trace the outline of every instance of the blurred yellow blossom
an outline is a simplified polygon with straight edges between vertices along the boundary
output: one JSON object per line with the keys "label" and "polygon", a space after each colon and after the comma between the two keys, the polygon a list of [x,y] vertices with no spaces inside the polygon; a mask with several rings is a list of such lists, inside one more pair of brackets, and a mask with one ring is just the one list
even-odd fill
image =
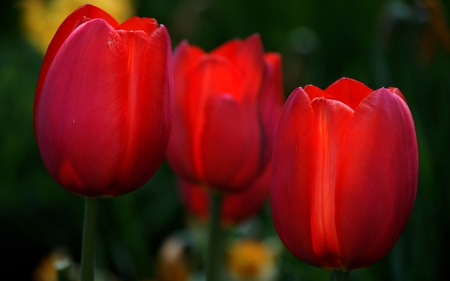
{"label": "blurred yellow blossom", "polygon": [[[32,281],[59,281],[63,280],[70,281],[80,281],[80,266],[72,260],[69,250],[66,247],[60,246],[44,257],[41,260],[33,272]],[[121,281],[121,279],[111,272],[107,270],[95,270],[95,281]]]}
{"label": "blurred yellow blossom", "polygon": [[[87,3],[86,0],[21,0],[20,5],[22,12],[22,25],[24,33],[29,40],[40,52],[45,53],[49,44],[57,29],[65,18],[71,13],[79,7]],[[110,14],[120,23],[134,15],[134,6],[131,0],[90,0],[89,3],[101,8]]]}
{"label": "blurred yellow blossom", "polygon": [[157,264],[157,272],[158,280],[165,281],[188,281],[190,274],[190,270],[188,260],[188,258],[185,253],[185,242],[181,238],[176,236],[172,236],[165,240],[161,247],[158,255]]}
{"label": "blurred yellow blossom", "polygon": [[58,271],[63,272],[68,275],[73,275],[72,269],[73,265],[73,262],[69,254],[65,248],[57,248],[48,255],[43,258],[33,273],[33,281],[58,281]]}
{"label": "blurred yellow blossom", "polygon": [[265,281],[274,280],[276,273],[276,260],[277,252],[273,246],[267,243],[251,239],[243,239],[235,242],[229,247],[228,252],[227,268],[230,277],[237,281]]}
{"label": "blurred yellow blossom", "polygon": [[33,280],[36,281],[57,281],[57,275],[56,271],[53,266],[53,261],[51,257],[46,257],[41,260],[41,261],[38,266],[35,270],[33,274]]}

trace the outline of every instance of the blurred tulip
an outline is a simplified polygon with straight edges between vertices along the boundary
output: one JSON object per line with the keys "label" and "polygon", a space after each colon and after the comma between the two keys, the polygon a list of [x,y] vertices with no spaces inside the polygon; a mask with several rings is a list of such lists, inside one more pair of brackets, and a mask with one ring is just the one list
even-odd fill
{"label": "blurred tulip", "polygon": [[194,184],[226,193],[239,191],[248,188],[249,184],[256,179],[267,165],[270,158],[273,141],[283,100],[281,72],[281,58],[278,54],[270,53],[265,54],[259,35],[254,35],[244,40],[235,39],[208,53],[183,41],[174,51],[174,118],[168,153],[168,161],[178,175]]}
{"label": "blurred tulip", "polygon": [[[44,54],[45,53],[52,38],[58,28],[66,17],[73,11],[87,2],[84,0],[54,0],[50,1],[46,0],[24,0],[19,2],[22,9],[22,26],[26,36],[32,44]],[[120,22],[123,22],[134,14],[133,0],[90,0],[89,3],[103,9]]]}
{"label": "blurred tulip", "polygon": [[271,211],[276,229],[284,245],[300,260],[318,267],[345,271],[370,265],[384,257],[394,245],[409,219],[416,196],[418,175],[418,149],[412,116],[402,94],[395,88],[372,90],[363,84],[343,77],[324,91],[314,86],[296,89],[289,98],[283,110],[275,142],[272,163],[272,178],[270,194]]}
{"label": "blurred tulip", "polygon": [[133,17],[120,25],[108,14],[95,6],[86,5],[73,12],[61,25],[50,44],[44,59],[37,87],[34,108],[34,120],[35,134],[44,164],[51,175],[61,186],[74,193],[88,197],[103,197],[114,196],[133,191],[145,183],[157,169],[165,156],[170,130],[171,60],[171,42],[166,28],[158,24],[155,19]]}
{"label": "blurred tulip", "polygon": [[[268,198],[270,179],[270,166],[268,166],[260,177],[255,182],[251,184],[249,188],[239,193],[228,194],[224,196],[222,204],[221,215],[222,225],[227,226],[234,225],[246,219],[260,211],[264,204]],[[200,187],[183,180],[180,180],[180,191],[183,203],[188,210],[204,221],[209,220],[209,201],[210,199],[207,191]]]}

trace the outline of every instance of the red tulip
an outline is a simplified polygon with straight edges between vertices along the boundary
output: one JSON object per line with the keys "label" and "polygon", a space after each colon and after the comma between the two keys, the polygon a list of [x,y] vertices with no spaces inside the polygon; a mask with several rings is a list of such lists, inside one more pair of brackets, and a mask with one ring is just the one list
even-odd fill
{"label": "red tulip", "polygon": [[264,52],[260,37],[254,34],[245,40],[233,40],[208,53],[183,41],[174,52],[174,111],[172,132],[168,152],[168,161],[177,174],[190,182],[223,192],[234,192],[247,188],[251,182],[255,180],[266,166],[270,157],[274,137],[283,99],[281,75],[281,57],[277,54]]}
{"label": "red tulip", "polygon": [[[229,226],[234,225],[256,214],[261,209],[268,198],[270,179],[270,166],[268,166],[259,178],[254,182],[245,190],[241,192],[225,195],[223,199],[221,213],[221,221],[224,226]],[[190,212],[197,216],[202,220],[207,221],[209,218],[209,197],[208,192],[199,186],[190,183],[184,180],[180,180],[180,191],[183,203]]]}
{"label": "red tulip", "polygon": [[37,87],[34,108],[34,118],[35,134],[44,164],[53,178],[62,186],[71,192],[88,197],[103,197],[120,195],[135,190],[146,182],[156,170],[164,158],[170,131],[171,53],[171,42],[166,28],[158,24],[155,19],[133,17],[120,25],[108,14],[95,6],[87,5],[76,10],[62,23],[50,44],[44,59]]}
{"label": "red tulip", "polygon": [[284,245],[299,259],[314,266],[345,271],[373,264],[385,256],[393,246],[401,233],[411,213],[417,192],[418,168],[418,151],[413,119],[403,96],[397,88],[372,90],[363,84],[343,77],[324,91],[314,86],[296,89],[291,95],[283,108],[273,152],[270,198],[272,215],[276,229]]}

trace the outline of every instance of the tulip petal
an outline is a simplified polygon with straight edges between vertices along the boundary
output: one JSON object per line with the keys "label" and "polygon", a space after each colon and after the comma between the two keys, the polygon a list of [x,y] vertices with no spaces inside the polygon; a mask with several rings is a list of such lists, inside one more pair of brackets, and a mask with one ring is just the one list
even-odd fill
{"label": "tulip petal", "polygon": [[158,29],[158,24],[156,20],[152,18],[148,18],[132,17],[123,23],[119,25],[116,29],[118,30],[122,30],[133,31],[139,30],[143,31],[148,34],[152,34],[154,30]]}
{"label": "tulip petal", "polygon": [[[126,70],[123,66],[127,64],[125,51],[120,43],[121,40],[113,28],[101,19],[94,19],[79,26],[67,39],[61,47],[50,67],[42,89],[41,98],[37,108],[36,122],[37,126],[37,138],[43,160],[53,177],[66,182],[58,182],[69,190],[76,190],[85,189],[86,196],[96,196],[98,191],[104,189],[114,181],[123,153],[122,145],[125,135],[120,128],[126,128],[123,108],[116,106],[123,104],[123,94],[117,96],[117,92],[126,92],[128,81]],[[78,185],[74,178],[90,180]],[[100,155],[105,157],[96,158],[92,155]],[[87,105],[86,100],[90,101]]]}
{"label": "tulip petal", "polygon": [[312,187],[311,208],[311,219],[312,245],[316,256],[324,266],[335,268],[340,268],[340,250],[335,221],[336,212],[335,207],[335,196],[337,169],[337,163],[342,143],[343,135],[347,127],[348,122],[353,114],[353,110],[346,105],[339,101],[322,98],[315,98],[311,104],[314,111],[315,117],[314,125],[316,134],[315,152],[316,166],[311,168],[315,177],[315,183]]}
{"label": "tulip petal", "polygon": [[304,89],[305,91],[308,95],[311,101],[315,98],[320,98],[335,99],[335,98],[323,90],[316,86],[312,85],[306,85]]}
{"label": "tulip petal", "polygon": [[283,243],[295,256],[309,264],[318,265],[311,242],[312,238],[310,218],[311,214],[311,206],[312,188],[315,184],[314,171],[316,165],[315,150],[316,137],[314,125],[314,114],[308,94],[301,88],[297,88],[289,97],[283,108],[273,149],[270,197],[270,201],[272,216],[276,230]]}
{"label": "tulip petal", "polygon": [[[223,110],[222,106],[213,104],[217,101],[223,100],[224,105],[237,114],[242,118],[238,111],[239,106],[234,98],[236,92],[240,92],[242,88],[241,82],[229,61],[220,58],[215,56],[205,55],[196,69],[191,73],[189,87],[186,92],[191,94],[187,98],[185,106],[187,115],[188,130],[192,135],[192,145],[191,152],[193,155],[194,165],[196,173],[201,178],[207,177],[206,172],[206,168],[211,173],[221,173],[209,165],[213,165],[203,160],[205,154],[204,139],[206,134],[211,133],[214,135],[220,131],[230,133],[229,128],[223,128],[219,125],[226,119],[230,120],[235,118],[231,112],[221,111],[220,115],[212,110]],[[210,124],[214,124],[210,118],[214,118],[217,123],[210,133],[206,128],[206,123]],[[213,142],[211,149],[217,151],[219,146]],[[210,106],[206,109],[208,100],[212,100]],[[228,151],[229,155],[233,151]],[[215,162],[220,162],[216,158]],[[229,124],[222,124],[226,126]]]}
{"label": "tulip petal", "polygon": [[157,169],[165,156],[169,136],[170,122],[170,103],[168,86],[171,73],[171,62],[170,58],[171,46],[167,31],[163,25],[150,35],[141,31],[128,32],[122,30],[118,31],[128,55],[128,75],[130,79],[128,83],[128,93],[127,100],[123,103],[128,103],[126,115],[127,119],[128,129],[125,155],[120,176],[121,186],[127,185],[138,187],[144,184]]}
{"label": "tulip petal", "polygon": [[[197,174],[192,155],[193,151],[193,133],[191,129],[190,121],[192,121],[190,110],[186,105],[197,98],[187,94],[191,84],[191,74],[199,64],[204,51],[198,47],[190,46],[187,41],[182,41],[177,47],[174,52],[174,80],[177,82],[174,89],[173,104],[173,117],[172,128],[169,147],[167,154],[168,161],[177,174],[194,182]],[[200,83],[198,80],[192,83]],[[196,92],[192,94],[200,94],[202,93]]]}
{"label": "tulip petal", "polygon": [[260,36],[255,34],[243,41],[237,39],[230,42],[212,52],[212,55],[219,56],[223,56],[230,60],[235,69],[234,71],[239,75],[240,79],[243,83],[244,87],[241,92],[233,93],[236,99],[240,100],[244,98],[250,100],[256,100],[261,91],[261,86],[264,76],[264,60],[262,59],[264,56],[264,51]]}
{"label": "tulip petal", "polygon": [[264,147],[262,150],[264,154],[263,158],[267,160],[263,161],[264,162],[268,161],[271,158],[274,140],[283,103],[284,98],[283,93],[283,84],[281,72],[281,56],[277,53],[267,53],[265,56],[265,64],[266,68],[264,83],[262,87],[261,99],[260,100],[262,115],[262,124]]}
{"label": "tulip petal", "polygon": [[342,265],[350,269],[369,265],[379,260],[387,254],[397,240],[407,221],[411,212],[417,189],[418,158],[417,145],[412,117],[406,104],[399,96],[386,89],[380,89],[367,96],[355,110],[354,117],[350,120],[343,144],[338,164],[338,170],[336,197],[336,225],[341,247]]}
{"label": "tulip petal", "polygon": [[394,87],[390,87],[389,90],[400,97],[406,104],[406,99],[402,93],[399,89]]}
{"label": "tulip petal", "polygon": [[[199,144],[199,149],[202,166],[206,180],[212,187],[219,191],[226,190],[230,192],[240,189],[247,188],[251,181],[256,177],[263,167],[260,166],[261,147],[257,144],[261,143],[260,129],[258,121],[258,113],[252,105],[243,105],[236,101],[233,96],[224,94],[225,95],[213,95],[208,98],[204,107],[203,129],[200,135]],[[231,178],[230,179],[230,175],[235,175]]]}
{"label": "tulip petal", "polygon": [[[199,62],[201,57],[205,52],[200,48],[195,46],[191,46],[186,40],[183,40],[176,48],[174,51],[174,62],[177,66],[175,69],[184,73],[191,71]],[[180,79],[184,77],[180,75]]]}
{"label": "tulip petal", "polygon": [[104,20],[113,27],[116,27],[118,24],[114,18],[104,11],[92,5],[88,4],[81,7],[76,10],[65,19],[56,32],[52,40],[49,45],[44,59],[39,77],[35,96],[34,111],[36,111],[36,108],[40,99],[40,96],[43,84],[46,78],[48,70],[53,61],[56,54],[59,50],[61,46],[67,38],[72,32],[76,25],[82,17],[90,19],[96,18],[100,18]]}
{"label": "tulip petal", "polygon": [[241,39],[234,39],[225,43],[212,51],[211,50],[211,54],[224,57],[236,62],[237,58],[236,57],[237,54],[239,49],[241,48],[244,41]]}
{"label": "tulip petal", "polygon": [[342,102],[350,107],[355,111],[356,108],[364,98],[372,92],[372,89],[371,89],[362,83],[358,81],[345,77],[338,80],[327,88],[325,90],[327,98],[331,98]]}

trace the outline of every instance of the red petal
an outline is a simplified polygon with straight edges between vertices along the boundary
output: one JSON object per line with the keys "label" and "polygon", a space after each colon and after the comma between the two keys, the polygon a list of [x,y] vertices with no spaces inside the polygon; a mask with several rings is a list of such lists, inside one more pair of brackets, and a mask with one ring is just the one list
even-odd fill
{"label": "red petal", "polygon": [[417,145],[413,121],[406,103],[398,96],[386,89],[379,89],[365,98],[355,112],[348,126],[348,130],[345,135],[339,161],[336,196],[336,223],[341,246],[342,264],[348,269],[366,266],[379,260],[388,253],[398,238],[408,219],[415,199],[417,188],[418,156]]}
{"label": "red petal", "polygon": [[242,92],[233,93],[238,101],[239,100],[244,99],[253,100],[257,99],[261,91],[261,85],[263,81],[264,69],[264,51],[261,40],[258,34],[249,37],[244,41],[238,39],[227,43],[223,46],[212,52],[211,55],[223,56],[230,61],[235,68],[235,72],[239,74],[239,78],[243,84]]}
{"label": "red petal", "polygon": [[389,87],[389,90],[400,97],[406,104],[406,100],[404,96],[401,91],[397,88],[391,87]]}
{"label": "red petal", "polygon": [[138,31],[130,32],[118,31],[128,53],[128,75],[130,79],[128,87],[128,97],[127,115],[128,133],[126,153],[123,163],[123,168],[119,176],[122,186],[127,185],[137,188],[146,182],[156,171],[165,156],[170,130],[170,121],[171,63],[171,43],[166,28],[162,26],[154,31],[150,36],[146,33]]}
{"label": "red petal", "polygon": [[248,188],[248,184],[256,178],[262,168],[260,155],[261,147],[260,125],[255,104],[240,104],[230,95],[211,95],[207,100],[204,110],[203,129],[200,133],[199,145],[200,156],[202,167],[206,180],[210,187],[223,192],[231,192]]}
{"label": "red petal", "polygon": [[[201,83],[201,72],[196,76],[196,80],[191,80],[191,75],[197,66],[198,69],[201,58],[205,53],[199,47],[191,46],[186,41],[182,41],[177,47],[174,52],[174,67],[173,71],[174,75],[173,119],[170,141],[167,158],[171,166],[177,174],[192,181],[198,180],[198,175],[194,164],[193,149],[193,141],[192,130],[193,126],[199,125],[193,116],[190,109],[187,104],[197,101],[197,96],[202,94],[195,87]],[[194,92],[189,92],[192,87]]]}
{"label": "red petal", "polygon": [[243,43],[243,40],[239,39],[236,39],[228,41],[217,48],[210,52],[210,54],[215,55],[226,57],[234,62],[236,61],[236,56]]}
{"label": "red petal", "polygon": [[123,157],[123,145],[126,136],[122,129],[127,127],[123,108],[119,106],[126,102],[126,96],[128,80],[126,68],[126,54],[119,37],[113,28],[101,19],[94,19],[80,26],[74,30],[61,47],[53,60],[42,88],[41,97],[36,109],[36,135],[43,160],[52,176],[58,180],[60,184],[73,192],[89,196],[98,196],[97,188],[103,190],[114,181]]}
{"label": "red petal", "polygon": [[76,10],[65,19],[56,32],[52,40],[49,45],[45,56],[43,62],[37,85],[35,97],[34,110],[36,110],[37,105],[40,99],[41,92],[43,84],[46,78],[48,70],[53,61],[56,54],[59,50],[61,46],[77,25],[78,22],[84,17],[92,19],[96,18],[100,18],[104,20],[113,27],[116,27],[118,24],[116,20],[107,13],[99,8],[96,7],[89,4],[82,6]]}
{"label": "red petal", "polygon": [[[206,122],[211,122],[211,120],[207,119],[206,115],[212,113],[206,107],[207,100],[212,99],[221,99],[225,96],[228,104],[228,97],[234,97],[236,92],[241,92],[241,82],[234,70],[227,60],[221,60],[215,56],[205,56],[197,69],[191,73],[189,87],[186,91],[188,98],[187,102],[185,106],[188,114],[187,117],[189,124],[188,130],[192,135],[193,142],[192,152],[195,163],[194,164],[198,175],[203,178],[207,164],[203,162],[204,144],[202,140],[205,134],[204,129]],[[215,124],[213,131],[222,131],[222,127]],[[221,117],[221,120],[231,114],[229,113]],[[219,147],[216,143],[216,148],[211,148],[217,151]]]}
{"label": "red petal", "polygon": [[261,92],[261,86],[263,81],[264,75],[264,51],[262,43],[260,36],[256,34],[247,38],[238,53],[237,62],[238,68],[242,78],[244,88],[243,89],[243,97],[253,102],[258,99]]}
{"label": "red petal", "polygon": [[283,104],[284,97],[282,76],[281,69],[281,56],[276,53],[269,53],[265,55],[265,65],[266,67],[264,83],[262,86],[261,100],[260,101],[262,113],[262,129],[266,146],[263,150],[265,162],[268,162],[272,153],[273,144]]}
{"label": "red petal", "polygon": [[273,151],[272,164],[270,199],[272,216],[277,233],[284,244],[296,257],[310,264],[319,266],[312,247],[311,225],[310,227],[312,187],[315,183],[314,173],[316,164],[315,151],[316,136],[314,125],[314,113],[307,93],[301,88],[297,88],[290,96],[284,106],[278,128]]}
{"label": "red petal", "polygon": [[[187,41],[183,41],[175,48],[173,57],[174,73],[174,79],[176,83],[175,93],[175,99],[183,99],[186,97],[185,91],[187,86],[190,79],[190,74],[199,64],[203,55],[206,53],[201,49],[195,46],[190,46]],[[184,106],[184,99],[182,105]]]}
{"label": "red petal", "polygon": [[311,103],[315,116],[314,128],[317,135],[314,149],[316,164],[308,171],[313,173],[315,178],[314,186],[312,186],[311,203],[311,226],[312,244],[315,255],[323,266],[329,268],[340,268],[340,251],[339,242],[336,230],[335,218],[336,214],[335,207],[336,185],[335,181],[337,174],[337,163],[342,143],[344,133],[347,127],[348,122],[353,114],[353,110],[341,102],[322,98],[317,98]]}
{"label": "red petal", "polygon": [[341,78],[327,88],[325,91],[327,95],[327,98],[331,98],[342,102],[346,104],[354,110],[357,109],[356,108],[364,98],[372,92],[372,90],[362,83],[358,81],[348,78]]}
{"label": "red petal", "polygon": [[306,85],[304,89],[305,91],[308,95],[311,101],[315,98],[320,98],[335,99],[335,98],[326,92],[316,86],[312,85]]}
{"label": "red petal", "polygon": [[118,30],[122,29],[123,30],[132,31],[141,30],[147,33],[148,34],[152,34],[154,30],[156,30],[159,26],[156,20],[152,18],[147,18],[133,17],[127,20],[116,28]]}
{"label": "red petal", "polygon": [[283,104],[284,98],[284,94],[282,74],[282,68],[281,66],[282,62],[281,55],[277,53],[268,53],[264,56],[265,66],[265,76],[264,83],[262,87],[261,99],[261,103],[263,107],[263,112],[270,116],[274,116],[273,110],[280,110]]}

